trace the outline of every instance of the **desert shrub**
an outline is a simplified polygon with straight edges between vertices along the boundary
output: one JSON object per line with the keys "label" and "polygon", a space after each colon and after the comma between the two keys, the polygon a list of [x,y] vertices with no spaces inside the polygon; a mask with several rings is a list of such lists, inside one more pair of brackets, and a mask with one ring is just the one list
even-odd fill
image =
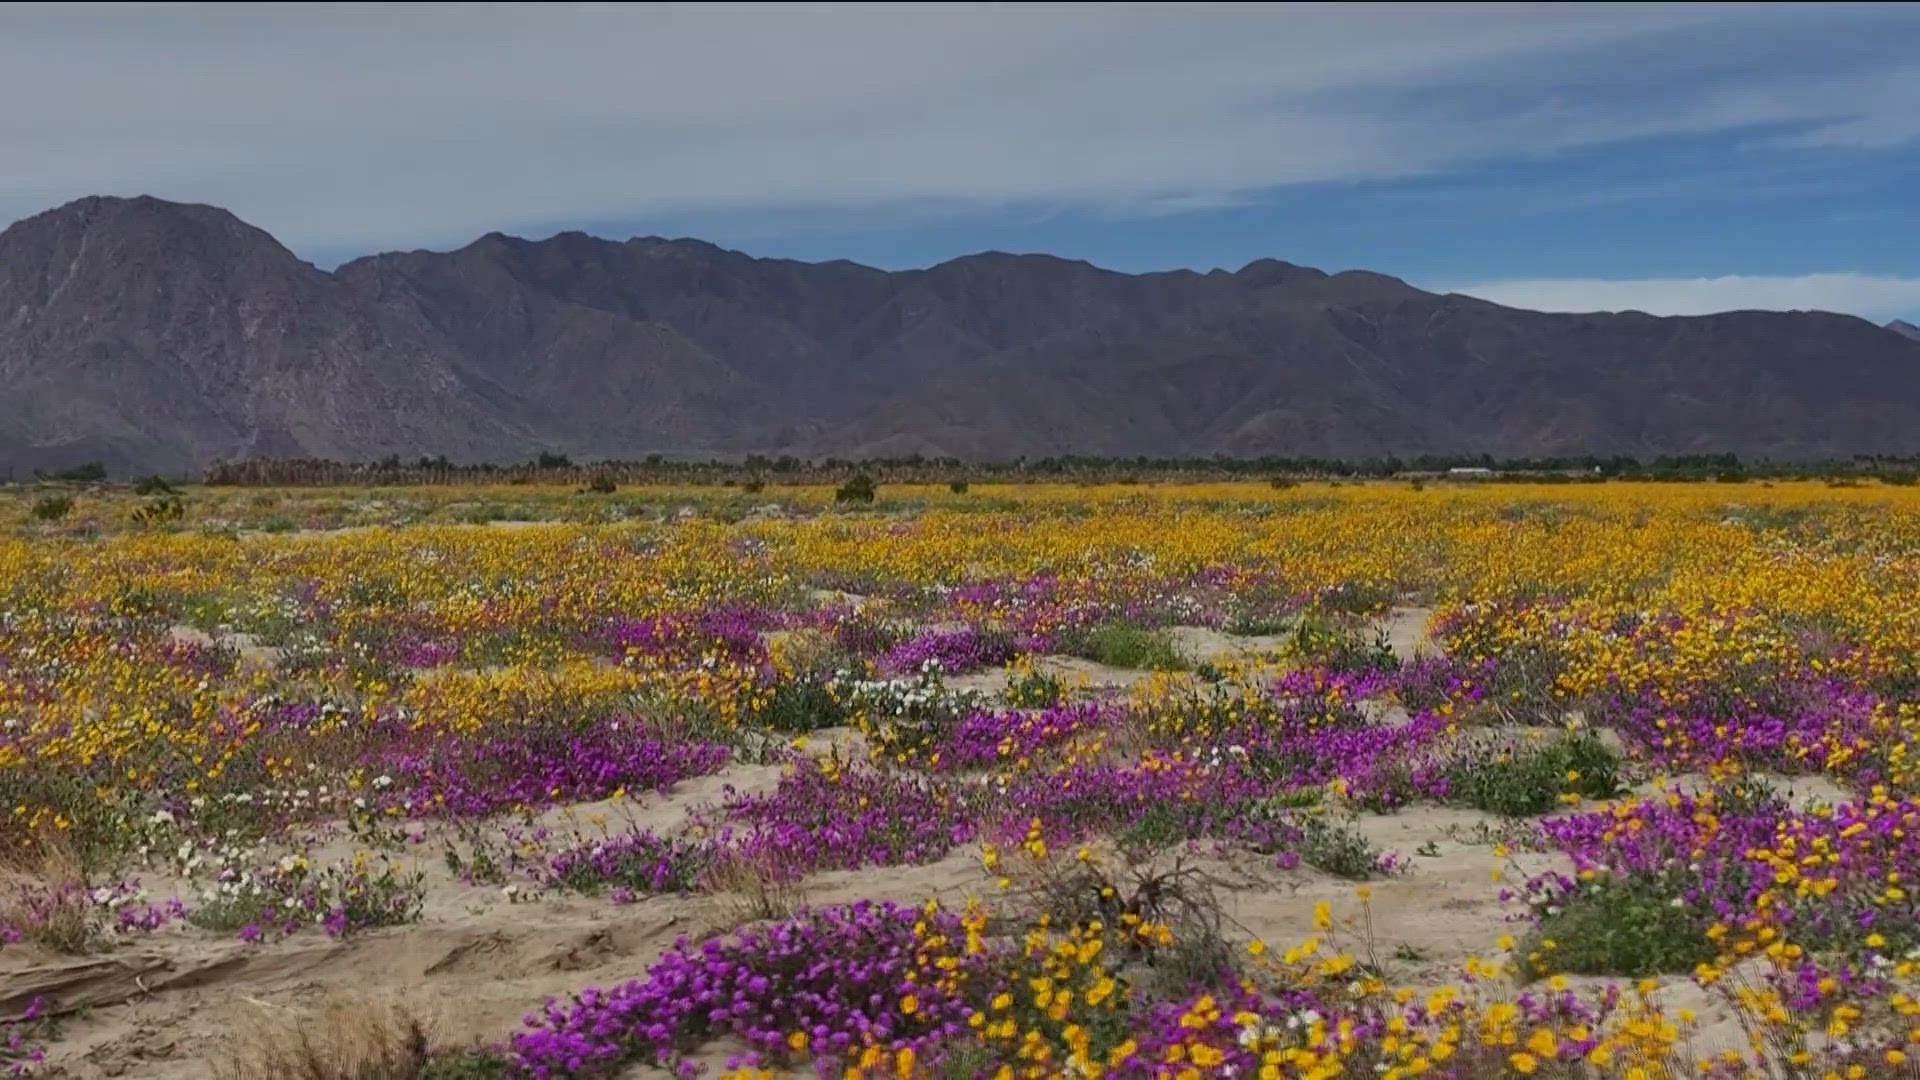
{"label": "desert shrub", "polygon": [[1102,857],[1024,860],[1009,868],[1009,889],[1013,906],[1026,922],[1067,931],[1095,926],[1116,927],[1143,924],[1166,926],[1171,932],[1169,939],[1126,938],[1116,959],[1131,968],[1152,993],[1178,996],[1192,990],[1229,985],[1237,979],[1242,951],[1231,946],[1224,933],[1229,921],[1218,895],[1224,883],[1177,855],[1171,861],[1129,857],[1112,866]]}
{"label": "desert shrub", "polygon": [[1004,696],[1007,705],[1014,708],[1047,709],[1061,704],[1067,697],[1067,686],[1059,676],[1036,669],[1031,661],[1023,658],[1012,670]]}
{"label": "desert shrub", "polygon": [[1538,745],[1523,746],[1488,760],[1464,758],[1447,769],[1447,798],[1487,812],[1516,817],[1537,815],[1552,810],[1571,795],[1604,798],[1619,792],[1619,758],[1597,736],[1587,733]]}
{"label": "desert shrub", "polygon": [[95,482],[105,480],[108,474],[104,464],[97,462],[92,462],[46,474],[47,478],[58,481],[73,482]]}
{"label": "desert shrub", "polygon": [[1269,479],[1270,487],[1276,490],[1283,490],[1290,489],[1297,486],[1297,482],[1290,478],[1282,476],[1274,476]]}
{"label": "desert shrub", "polygon": [[1363,626],[1346,619],[1319,612],[1308,612],[1297,620],[1282,650],[1290,657],[1335,672],[1392,671],[1400,666],[1383,630]]}
{"label": "desert shrub", "polygon": [[1686,973],[1715,958],[1717,948],[1698,924],[1695,912],[1654,881],[1599,876],[1537,906],[1537,928],[1526,944],[1526,975],[1557,973],[1647,977],[1667,973]]}
{"label": "desert shrub", "polygon": [[227,1035],[226,1045],[206,1063],[214,1080],[255,1080],[262,1077],[283,1077],[287,1080],[496,1080],[510,1075],[507,1059],[482,1048],[453,1048],[437,1045],[430,1022],[407,1007],[355,996],[340,996],[312,1010],[282,1017],[269,1014]]}
{"label": "desert shrub", "polygon": [[179,521],[184,515],[184,503],[176,493],[150,498],[147,502],[133,510],[131,517],[136,524],[153,525]]}
{"label": "desert shrub", "polygon": [[1348,581],[1322,591],[1318,597],[1319,606],[1327,611],[1355,615],[1373,615],[1385,611],[1392,603],[1396,596],[1396,590],[1388,584],[1378,582]]}
{"label": "desert shrub", "polygon": [[835,493],[835,502],[842,503],[872,504],[877,496],[878,487],[872,477],[864,473],[860,473],[853,476],[840,485]]}
{"label": "desert shrub", "polygon": [[584,489],[585,493],[598,494],[614,494],[617,490],[617,485],[611,475],[606,473],[598,473],[590,478]]}
{"label": "desert shrub", "polygon": [[1166,633],[1120,623],[1106,623],[1061,634],[1059,645],[1064,651],[1111,667],[1162,670],[1184,670],[1188,665]]}
{"label": "desert shrub", "polygon": [[30,510],[35,519],[43,521],[56,521],[65,517],[71,510],[74,504],[73,498],[66,496],[47,496],[35,501]]}
{"label": "desert shrub", "polygon": [[969,489],[969,483],[963,480],[956,480],[950,482],[948,486],[951,493],[957,495],[963,495],[967,493]]}
{"label": "desert shrub", "polygon": [[742,482],[741,487],[742,491],[748,494],[757,494],[763,491],[765,486],[764,481],[759,478],[755,477],[746,480]]}
{"label": "desert shrub", "polygon": [[163,478],[157,474],[151,474],[135,480],[133,484],[134,493],[141,496],[168,495],[175,493],[173,487]]}
{"label": "desert shrub", "polygon": [[1308,865],[1339,877],[1357,880],[1373,877],[1380,873],[1383,865],[1383,855],[1356,829],[1349,824],[1329,820],[1319,814],[1304,814],[1297,817],[1300,831],[1300,858]]}
{"label": "desert shrub", "polygon": [[849,710],[833,693],[829,677],[821,673],[809,671],[797,673],[776,683],[758,717],[758,721],[774,731],[789,734],[802,734],[824,728],[843,726],[849,721]]}
{"label": "desert shrub", "polygon": [[[0,860],[0,947],[10,940],[27,939],[57,953],[76,954],[88,951],[103,930],[100,908],[93,903],[81,867],[69,847],[43,836],[20,845]],[[6,838],[11,849],[17,841],[10,836]]]}
{"label": "desert shrub", "polygon": [[900,643],[900,634],[894,625],[867,612],[856,612],[838,622],[834,628],[834,641],[839,648],[852,657],[873,657],[885,653]]}

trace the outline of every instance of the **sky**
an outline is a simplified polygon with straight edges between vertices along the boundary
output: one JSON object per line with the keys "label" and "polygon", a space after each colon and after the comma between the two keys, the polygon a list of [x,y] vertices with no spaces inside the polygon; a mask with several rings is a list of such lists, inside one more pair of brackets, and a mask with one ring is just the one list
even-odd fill
{"label": "sky", "polygon": [[484,233],[694,236],[759,255],[914,268],[980,250],[1047,252],[1125,271],[1233,268],[1266,256],[1330,270],[1364,268],[1517,306],[1678,314],[1756,307],[1830,310],[1920,322],[1920,5],[1502,5],[914,4],[897,5],[5,5],[0,21],[0,217],[11,221],[88,194],[146,195],[225,206],[323,267],[379,249],[458,247]]}

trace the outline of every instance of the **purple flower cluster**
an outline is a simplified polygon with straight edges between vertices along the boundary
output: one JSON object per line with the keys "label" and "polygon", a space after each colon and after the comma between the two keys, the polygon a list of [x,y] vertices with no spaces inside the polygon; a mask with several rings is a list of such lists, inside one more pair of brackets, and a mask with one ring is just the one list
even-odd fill
{"label": "purple flower cluster", "polygon": [[914,673],[924,670],[931,664],[948,673],[961,673],[1006,663],[1018,653],[1017,644],[1010,635],[985,632],[975,627],[929,631],[893,647],[880,660],[881,671],[892,674]]}
{"label": "purple flower cluster", "polygon": [[768,658],[761,632],[782,626],[781,615],[756,608],[728,607],[687,615],[666,615],[645,619],[613,621],[607,633],[614,654],[618,657],[673,662],[690,662],[710,652],[741,662],[760,663]]}
{"label": "purple flower cluster", "polygon": [[604,799],[621,789],[666,791],[682,779],[718,772],[730,759],[730,748],[718,743],[666,740],[638,734],[632,720],[612,717],[572,728],[530,727],[507,733],[490,731],[485,737],[444,739],[419,750],[385,750],[360,763],[366,774],[389,776],[393,785],[377,795],[380,808],[395,807],[412,816],[484,816],[515,808]]}
{"label": "purple flower cluster", "polygon": [[[805,1033],[811,1054],[824,1058],[845,1054],[869,1043],[891,1047],[923,1047],[965,1035],[971,1010],[959,996],[941,987],[960,981],[975,958],[958,958],[960,970],[941,979],[923,968],[924,958],[937,941],[950,956],[967,933],[956,915],[864,902],[807,913],[769,928],[745,931],[732,940],[695,945],[683,938],[643,978],[608,990],[586,990],[565,1004],[551,1000],[511,1042],[511,1051],[523,1072],[536,1078],[612,1076],[624,1062],[651,1055],[663,1064],[719,1035],[737,1036],[756,1054],[784,1061],[792,1050],[791,1033]],[[900,1007],[908,994],[914,999],[911,1012]]]}
{"label": "purple flower cluster", "polygon": [[1003,763],[1028,761],[1044,750],[1064,744],[1111,721],[1112,709],[1093,702],[1060,705],[1037,713],[1013,711],[977,713],[954,724],[937,745],[938,765],[947,768],[985,767]]}
{"label": "purple flower cluster", "polygon": [[689,893],[699,888],[701,874],[714,859],[716,848],[712,843],[680,838],[664,838],[649,830],[636,830],[583,844],[552,856],[538,874],[545,884],[592,895],[611,885],[616,901],[629,902],[637,894]]}
{"label": "purple flower cluster", "polygon": [[737,798],[726,806],[721,842],[763,872],[790,881],[814,871],[930,862],[942,857],[954,846],[975,838],[979,807],[957,786],[939,778],[911,772],[823,766],[817,758],[798,760],[770,794]]}

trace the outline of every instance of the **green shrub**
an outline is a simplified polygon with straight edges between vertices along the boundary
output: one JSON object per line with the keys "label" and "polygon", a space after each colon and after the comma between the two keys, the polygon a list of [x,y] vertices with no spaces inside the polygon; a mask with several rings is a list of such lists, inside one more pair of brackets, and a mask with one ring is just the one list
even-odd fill
{"label": "green shrub", "polygon": [[1355,672],[1373,670],[1393,671],[1399,669],[1399,662],[1383,629],[1362,627],[1353,621],[1318,612],[1308,612],[1295,622],[1293,631],[1282,649],[1287,656],[1338,672]]}
{"label": "green shrub", "polygon": [[47,496],[38,500],[32,505],[31,512],[35,519],[45,521],[56,521],[65,517],[73,508],[73,499],[66,496]]}
{"label": "green shrub", "polygon": [[870,504],[876,499],[878,489],[875,481],[864,472],[850,478],[839,486],[835,494],[835,501],[839,503],[849,503]]}
{"label": "green shrub", "polygon": [[824,728],[837,727],[847,723],[849,714],[846,706],[834,696],[825,676],[806,671],[776,684],[767,703],[760,712],[759,721],[770,729],[787,734],[803,734]]}
{"label": "green shrub", "polygon": [[178,521],[184,516],[184,503],[177,494],[170,494],[150,499],[132,512],[132,518],[136,523],[146,525],[160,524]]}
{"label": "green shrub", "polygon": [[47,474],[49,479],[70,482],[95,482],[105,480],[108,474],[104,464],[97,462],[92,462]]}
{"label": "green shrub", "polygon": [[598,473],[591,477],[584,490],[588,493],[597,494],[614,494],[617,490],[617,485],[610,474]]}
{"label": "green shrub", "polygon": [[748,494],[759,494],[764,488],[764,481],[756,477],[745,480],[741,485],[742,491]]}
{"label": "green shrub", "polygon": [[1118,623],[1108,623],[1063,634],[1060,645],[1068,654],[1080,656],[1110,667],[1161,670],[1185,670],[1188,665],[1175,648],[1171,639],[1166,633]]}
{"label": "green shrub", "polygon": [[967,481],[961,480],[954,480],[949,483],[949,489],[952,494],[959,495],[963,495],[967,493],[969,489],[969,485]]}
{"label": "green shrub", "polygon": [[1540,976],[1558,972],[1640,978],[1666,973],[1686,973],[1715,958],[1717,948],[1697,923],[1697,914],[1683,904],[1676,906],[1679,893],[1661,887],[1655,882],[1601,877],[1582,883],[1574,891],[1537,906],[1538,926],[1525,945],[1525,974]]}
{"label": "green shrub", "polygon": [[174,493],[172,486],[163,478],[156,473],[136,479],[133,484],[133,490],[135,494],[143,496],[162,495],[170,495]]}
{"label": "green shrub", "polygon": [[1489,812],[1514,817],[1544,814],[1561,804],[1563,796],[1571,794],[1599,798],[1609,797],[1620,791],[1619,760],[1612,750],[1592,734],[1584,734],[1540,745],[1523,746],[1492,760],[1461,760],[1448,769],[1449,800]]}
{"label": "green shrub", "polygon": [[1046,709],[1061,704],[1067,697],[1067,686],[1058,676],[1032,668],[1018,669],[1010,680],[1004,693],[1004,698],[1008,706],[1015,708]]}
{"label": "green shrub", "polygon": [[1330,821],[1315,813],[1300,816],[1299,822],[1302,832],[1300,857],[1306,864],[1339,877],[1357,880],[1379,875],[1382,868],[1382,854],[1357,830],[1346,824]]}

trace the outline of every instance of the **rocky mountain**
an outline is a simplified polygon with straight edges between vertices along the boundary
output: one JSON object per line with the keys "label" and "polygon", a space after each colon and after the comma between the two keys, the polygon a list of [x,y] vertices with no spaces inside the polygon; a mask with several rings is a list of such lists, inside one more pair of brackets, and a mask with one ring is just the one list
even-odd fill
{"label": "rocky mountain", "polygon": [[1886,325],[1886,329],[1911,340],[1920,341],[1920,328],[1903,320],[1896,319]]}
{"label": "rocky mountain", "polygon": [[1541,314],[1423,290],[1362,270],[1334,274],[1264,259],[1235,272],[1124,274],[1050,256],[980,253],[912,272],[756,258],[693,240],[606,240],[572,232],[535,242],[492,233],[454,252],[381,253],[323,273],[224,210],[145,199],[86,198],[18,223],[0,234],[0,458],[16,468],[103,459],[119,471],[190,468],[218,458],[309,455],[349,459],[444,453],[457,460],[522,460],[547,449],[586,459],[666,453],[931,454],[1002,458],[1023,454],[1182,454],[1653,453],[1715,451],[1802,457],[1920,450],[1920,343],[1848,315],[1748,311],[1678,319],[1635,314]]}

